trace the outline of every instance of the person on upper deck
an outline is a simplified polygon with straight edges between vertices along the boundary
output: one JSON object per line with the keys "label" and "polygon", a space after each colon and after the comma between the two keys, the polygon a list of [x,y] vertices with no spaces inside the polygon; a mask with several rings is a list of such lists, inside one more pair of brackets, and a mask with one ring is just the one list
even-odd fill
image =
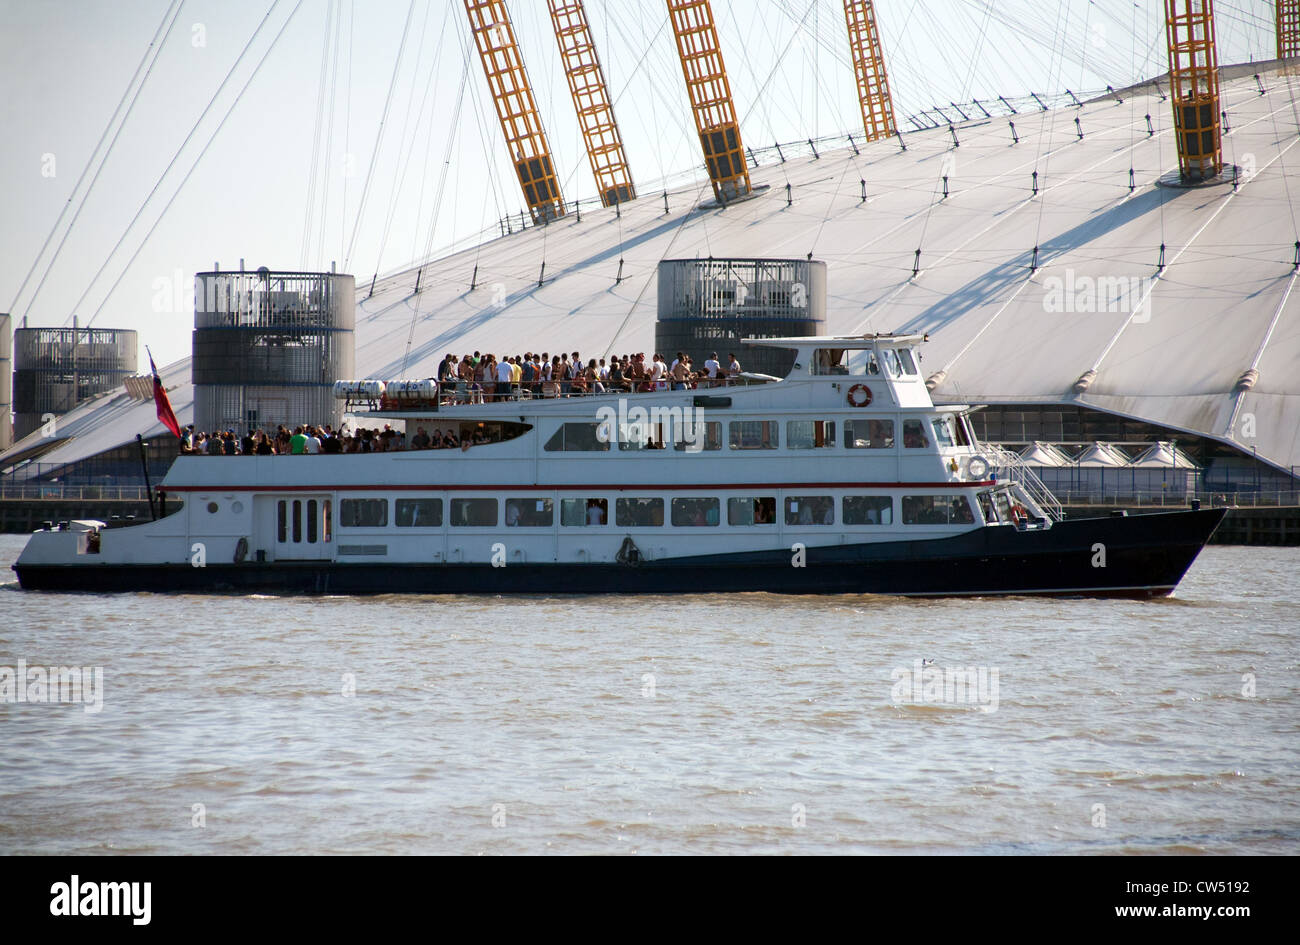
{"label": "person on upper deck", "polygon": [[729,359],[728,376],[735,379],[741,372],[741,366],[734,353],[729,353]]}

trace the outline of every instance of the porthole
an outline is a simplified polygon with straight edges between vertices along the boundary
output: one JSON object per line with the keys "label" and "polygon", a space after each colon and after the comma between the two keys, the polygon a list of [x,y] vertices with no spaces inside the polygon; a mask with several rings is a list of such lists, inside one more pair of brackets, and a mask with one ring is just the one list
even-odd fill
{"label": "porthole", "polygon": [[207,511],[212,514],[214,514],[218,511],[219,507],[216,502],[209,502],[207,505]]}
{"label": "porthole", "polygon": [[231,508],[232,513],[237,514],[241,514],[243,510],[243,503],[237,500],[232,503]]}

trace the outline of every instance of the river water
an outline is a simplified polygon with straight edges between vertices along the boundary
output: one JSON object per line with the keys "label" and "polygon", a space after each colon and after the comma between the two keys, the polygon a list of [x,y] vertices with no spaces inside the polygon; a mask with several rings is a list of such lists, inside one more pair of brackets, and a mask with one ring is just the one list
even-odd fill
{"label": "river water", "polygon": [[1172,598],[1158,601],[912,600],[883,597],[688,596],[674,598],[294,597],[41,594],[19,591],[10,568],[26,537],[0,539],[0,680],[18,665],[88,667],[81,703],[0,702],[0,853],[1215,853],[1300,853],[1300,549],[1209,547]]}

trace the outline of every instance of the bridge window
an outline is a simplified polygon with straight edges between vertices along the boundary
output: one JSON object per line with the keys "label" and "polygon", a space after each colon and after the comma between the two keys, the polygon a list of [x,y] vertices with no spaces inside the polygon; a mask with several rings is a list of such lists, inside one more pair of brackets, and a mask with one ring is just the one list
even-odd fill
{"label": "bridge window", "polygon": [[451,525],[458,527],[495,527],[498,523],[498,513],[497,500],[492,498],[451,499],[450,510]]}
{"label": "bridge window", "polygon": [[955,443],[955,436],[953,430],[952,419],[949,415],[937,418],[934,418],[931,422],[936,441],[940,447],[952,447]]}
{"label": "bridge window", "polygon": [[735,450],[773,450],[779,448],[779,428],[778,421],[731,421],[729,425],[730,449]]}
{"label": "bridge window", "polygon": [[786,444],[788,449],[797,450],[824,448],[833,448],[835,444],[835,425],[834,421],[808,420],[792,420],[787,422]]}
{"label": "bridge window", "polygon": [[858,419],[844,421],[844,444],[847,449],[888,449],[894,447],[894,424],[893,420],[867,419]]}
{"label": "bridge window", "polygon": [[849,373],[857,375],[880,376],[881,370],[875,352],[868,349],[866,350],[855,350],[849,352],[848,363]]}
{"label": "bridge window", "polygon": [[561,525],[568,527],[601,526],[608,524],[608,500],[601,498],[566,498],[561,501]]}
{"label": "bridge window", "polygon": [[442,527],[442,500],[437,498],[418,498],[416,499],[396,499],[395,524],[399,527],[410,527],[425,528]]}
{"label": "bridge window", "polygon": [[911,349],[901,348],[896,351],[899,364],[904,375],[913,376],[917,375],[918,369]]}
{"label": "bridge window", "polygon": [[903,439],[905,448],[926,448],[930,445],[924,431],[924,426],[922,421],[918,419],[905,419],[903,423]]}
{"label": "bridge window", "polygon": [[785,499],[785,525],[817,526],[834,524],[834,499],[830,496],[790,496]]}
{"label": "bridge window", "polygon": [[916,525],[973,524],[975,520],[968,498],[963,495],[954,496],[942,495],[921,495],[917,496],[904,496],[902,500],[902,519],[904,524]]}
{"label": "bridge window", "polygon": [[842,501],[842,522],[846,525],[888,525],[893,523],[892,498],[888,496],[845,496]]}
{"label": "bridge window", "polygon": [[844,349],[815,349],[813,354],[812,373],[816,375],[845,375],[849,374],[849,368],[843,362],[845,353]]}
{"label": "bridge window", "polygon": [[662,526],[664,522],[663,498],[617,498],[616,503],[616,525],[620,527]]}
{"label": "bridge window", "polygon": [[881,349],[880,354],[887,374],[891,377],[897,377],[901,372],[901,367],[898,356],[894,349]]}
{"label": "bridge window", "polygon": [[505,523],[507,527],[552,527],[554,520],[552,499],[547,498],[507,498],[506,502]]}
{"label": "bridge window", "polygon": [[340,501],[340,527],[385,527],[388,523],[388,499],[344,499]]}
{"label": "bridge window", "polygon": [[674,498],[671,503],[671,518],[673,526],[717,526],[720,522],[720,500],[711,496],[704,498]]}
{"label": "bridge window", "polygon": [[728,499],[728,525],[736,526],[771,525],[776,522],[776,497],[734,497]]}

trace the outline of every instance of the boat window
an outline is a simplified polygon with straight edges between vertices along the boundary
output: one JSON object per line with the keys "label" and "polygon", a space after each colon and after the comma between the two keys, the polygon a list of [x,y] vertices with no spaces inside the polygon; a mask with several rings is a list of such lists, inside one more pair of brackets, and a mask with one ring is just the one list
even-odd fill
{"label": "boat window", "polygon": [[438,498],[417,498],[415,499],[396,499],[395,524],[399,527],[423,527],[427,528],[442,527],[442,500]]}
{"label": "boat window", "polygon": [[952,447],[955,442],[955,438],[952,425],[952,418],[949,416],[934,418],[931,422],[936,441],[940,447]]}
{"label": "boat window", "polygon": [[848,368],[850,374],[857,375],[879,376],[881,372],[878,360],[874,351],[869,349],[849,351]]}
{"label": "boat window", "polygon": [[959,415],[952,419],[955,432],[956,445],[960,446],[972,446],[973,444],[968,425],[965,417]]}
{"label": "boat window", "polygon": [[702,423],[687,422],[675,424],[675,449],[679,451],[688,451],[692,452],[721,450],[722,446],[722,426],[720,421],[706,421]]}
{"label": "boat window", "polygon": [[903,439],[905,448],[925,448],[929,446],[929,441],[925,435],[923,422],[918,419],[904,419],[903,424]]}
{"label": "boat window", "polygon": [[619,425],[618,440],[620,450],[657,450],[665,448],[665,423],[633,422]]}
{"label": "boat window", "polygon": [[728,524],[734,526],[771,525],[776,522],[776,504],[775,497],[734,497],[728,499]]}
{"label": "boat window", "polygon": [[1000,522],[1007,523],[1012,521],[1011,512],[1011,504],[1008,496],[1005,491],[1000,490],[992,494],[998,514]]}
{"label": "boat window", "polygon": [[294,500],[292,504],[292,537],[294,543],[301,543],[302,539],[301,507],[302,505],[301,500]]}
{"label": "boat window", "polygon": [[617,498],[616,503],[616,523],[618,527],[660,526],[664,524],[663,498]]}
{"label": "boat window", "polygon": [[902,497],[902,519],[904,524],[915,525],[974,524],[974,518],[968,498],[964,495],[953,496],[947,495],[917,495]]}
{"label": "boat window", "polygon": [[332,540],[332,503],[330,499],[325,499],[323,503],[323,541],[327,543]]}
{"label": "boat window", "polygon": [[888,496],[845,496],[842,501],[842,522],[846,525],[888,525],[893,523],[892,498]]}
{"label": "boat window", "polygon": [[340,527],[385,527],[388,523],[388,499],[376,498],[374,499],[340,499]]}
{"label": "boat window", "polygon": [[897,377],[901,373],[901,369],[898,357],[894,349],[886,349],[880,350],[881,359],[884,365],[886,373],[891,377]]}
{"label": "boat window", "polygon": [[456,527],[495,527],[498,523],[498,507],[496,498],[465,498],[463,499],[452,499],[450,505],[450,524]]}
{"label": "boat window", "polygon": [[894,424],[893,420],[863,419],[844,421],[844,444],[847,449],[888,449],[894,447]]}
{"label": "boat window", "polygon": [[574,527],[593,526],[602,526],[608,524],[608,500],[601,498],[566,498],[561,501],[561,525]]}
{"label": "boat window", "polygon": [[731,421],[729,427],[730,449],[735,450],[766,450],[779,448],[779,426],[777,421],[763,420],[765,421]]}
{"label": "boat window", "polygon": [[978,503],[985,522],[988,523],[996,523],[998,520],[995,514],[992,500],[988,492],[979,492],[977,496]]}
{"label": "boat window", "polygon": [[277,515],[277,539],[279,543],[285,543],[287,540],[287,500],[281,500],[278,502]]}
{"label": "boat window", "polygon": [[306,520],[307,528],[307,543],[316,543],[318,536],[318,504],[317,500],[308,500],[307,505],[307,516]]}
{"label": "boat window", "polygon": [[910,349],[900,348],[896,352],[900,366],[904,375],[913,376],[917,375],[918,370],[913,353]]}
{"label": "boat window", "polygon": [[718,498],[705,497],[703,498],[673,498],[671,504],[671,520],[673,526],[717,526],[720,522],[720,502]]}
{"label": "boat window", "polygon": [[792,420],[787,422],[786,444],[788,449],[796,450],[835,447],[835,425],[834,421],[810,420]]}
{"label": "boat window", "polygon": [[785,502],[785,524],[811,526],[834,525],[834,502],[832,496],[789,496]]}
{"label": "boat window", "polygon": [[544,445],[544,451],[608,451],[610,447],[611,432],[606,424],[583,422],[571,422],[562,424]]}
{"label": "boat window", "polygon": [[505,523],[507,527],[551,527],[554,522],[552,499],[546,498],[507,498],[505,508]]}
{"label": "boat window", "polygon": [[812,371],[813,375],[845,375],[849,374],[849,368],[843,362],[845,353],[844,349],[814,349]]}

